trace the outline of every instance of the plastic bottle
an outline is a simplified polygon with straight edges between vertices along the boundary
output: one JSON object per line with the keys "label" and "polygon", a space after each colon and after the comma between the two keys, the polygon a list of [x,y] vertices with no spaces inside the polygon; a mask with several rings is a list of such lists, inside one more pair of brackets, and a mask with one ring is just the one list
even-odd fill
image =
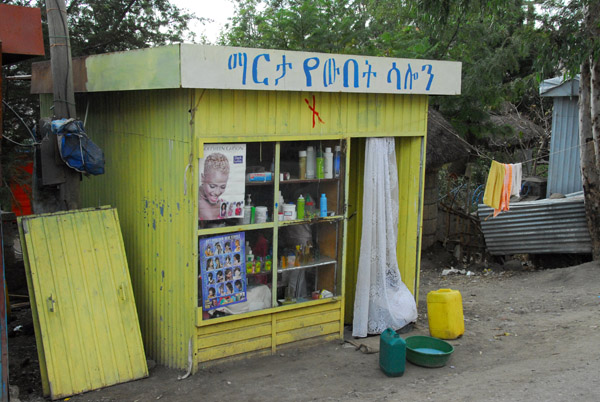
{"label": "plastic bottle", "polygon": [[297,219],[303,220],[304,218],[305,220],[305,200],[302,194],[298,197],[297,202]]}
{"label": "plastic bottle", "polygon": [[306,179],[307,158],[307,151],[303,150],[299,151],[299,178],[302,179]]}
{"label": "plastic bottle", "polygon": [[327,198],[325,193],[322,193],[320,200],[320,217],[327,217]]}
{"label": "plastic bottle", "polygon": [[330,147],[326,147],[325,149],[324,158],[324,177],[325,179],[329,179],[333,178],[333,154]]}
{"label": "plastic bottle", "polygon": [[308,146],[306,152],[307,152],[306,171],[306,179],[314,179],[315,177],[316,160],[316,156],[315,151],[313,146]]}
{"label": "plastic bottle", "polygon": [[309,194],[308,193],[305,199],[305,218],[310,219],[314,218],[316,215],[315,204]]}
{"label": "plastic bottle", "polygon": [[321,179],[325,178],[324,177],[324,160],[321,148],[319,148],[317,152],[316,159],[316,178]]}
{"label": "plastic bottle", "polygon": [[379,364],[381,369],[387,376],[394,377],[402,376],[405,370],[406,352],[406,341],[398,335],[392,328],[388,328],[380,334],[380,345]]}
{"label": "plastic bottle", "polygon": [[341,146],[337,145],[335,147],[334,161],[333,162],[334,168],[333,166],[334,172],[334,176],[335,178],[339,178],[341,173]]}

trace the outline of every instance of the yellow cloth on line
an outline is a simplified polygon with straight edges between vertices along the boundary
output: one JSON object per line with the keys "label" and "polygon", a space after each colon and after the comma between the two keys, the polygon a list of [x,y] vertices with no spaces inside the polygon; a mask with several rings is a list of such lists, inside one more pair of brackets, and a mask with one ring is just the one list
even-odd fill
{"label": "yellow cloth on line", "polygon": [[495,209],[499,209],[504,181],[505,175],[505,169],[504,165],[499,163],[493,160],[488,177],[487,181],[484,195],[483,199],[483,203]]}
{"label": "yellow cloth on line", "polygon": [[493,216],[495,217],[502,211],[509,211],[510,196],[512,187],[512,168],[510,164],[504,164],[505,171],[505,175],[501,195],[500,208],[494,210]]}

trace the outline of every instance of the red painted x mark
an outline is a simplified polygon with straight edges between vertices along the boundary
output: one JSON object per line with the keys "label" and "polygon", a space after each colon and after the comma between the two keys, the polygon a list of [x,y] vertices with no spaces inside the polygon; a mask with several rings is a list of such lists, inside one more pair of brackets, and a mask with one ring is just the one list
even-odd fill
{"label": "red painted x mark", "polygon": [[313,94],[312,99],[312,107],[310,104],[309,100],[305,98],[305,102],[306,102],[310,110],[313,112],[312,117],[312,126],[314,129],[316,121],[315,120],[315,116],[316,116],[321,124],[325,124],[324,122],[319,115],[320,114],[316,111],[315,102],[316,104],[315,97]]}

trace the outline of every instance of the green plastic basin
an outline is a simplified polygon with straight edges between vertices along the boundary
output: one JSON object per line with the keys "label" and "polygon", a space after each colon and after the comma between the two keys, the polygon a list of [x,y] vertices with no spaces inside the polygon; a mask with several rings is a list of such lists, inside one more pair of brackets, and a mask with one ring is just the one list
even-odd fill
{"label": "green plastic basin", "polygon": [[427,336],[413,336],[405,338],[406,346],[406,356],[407,360],[416,365],[432,368],[435,367],[442,367],[446,364],[454,350],[452,346],[447,342],[440,339]]}

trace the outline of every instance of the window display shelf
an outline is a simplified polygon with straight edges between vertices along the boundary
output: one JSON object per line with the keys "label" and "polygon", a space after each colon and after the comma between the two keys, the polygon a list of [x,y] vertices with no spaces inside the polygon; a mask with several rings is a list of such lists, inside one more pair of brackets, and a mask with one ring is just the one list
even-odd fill
{"label": "window display shelf", "polygon": [[315,219],[295,220],[284,220],[286,221],[280,220],[278,223],[279,227],[285,226],[289,226],[303,224],[309,224],[329,222],[331,223],[343,220],[344,217],[341,215],[334,215],[334,216],[314,218]]}
{"label": "window display shelf", "polygon": [[274,182],[272,181],[255,181],[251,182],[247,182],[244,184],[248,187],[253,186],[273,186]]}
{"label": "window display shelf", "polygon": [[277,272],[280,273],[313,268],[333,264],[337,264],[337,260],[327,257],[322,257],[317,261],[315,261],[309,264],[304,264],[299,266],[295,266],[284,268],[278,268]]}
{"label": "window display shelf", "polygon": [[266,222],[263,223],[243,225],[225,226],[221,227],[211,228],[198,229],[197,234],[198,236],[205,235],[221,234],[233,232],[247,231],[265,229],[269,229],[274,227],[274,222]]}
{"label": "window display shelf", "polygon": [[336,182],[340,180],[340,178],[330,178],[326,179],[292,179],[280,181],[280,185],[286,185],[290,184],[294,185],[308,183],[332,182]]}

